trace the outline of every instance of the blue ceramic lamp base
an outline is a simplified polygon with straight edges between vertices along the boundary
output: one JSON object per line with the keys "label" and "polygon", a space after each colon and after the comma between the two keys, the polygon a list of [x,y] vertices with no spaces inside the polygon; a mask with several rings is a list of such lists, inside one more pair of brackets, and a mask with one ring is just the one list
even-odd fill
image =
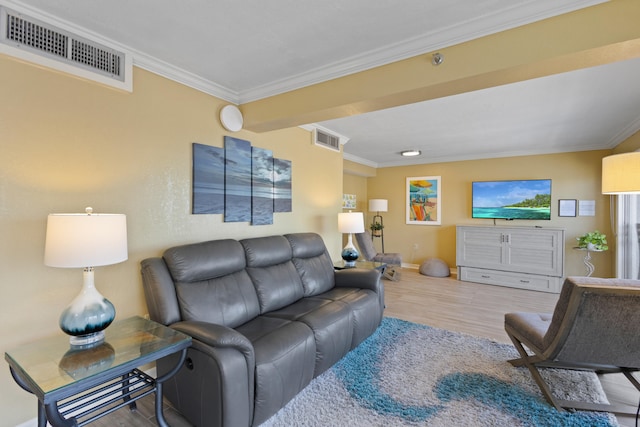
{"label": "blue ceramic lamp base", "polygon": [[62,313],[59,321],[60,327],[66,334],[70,335],[70,344],[73,346],[92,346],[104,342],[104,331],[113,321],[115,317],[115,308],[112,303],[102,296],[95,287],[94,282],[94,275],[93,268],[85,268],[83,274],[83,287],[80,293]]}
{"label": "blue ceramic lamp base", "polygon": [[341,257],[345,262],[345,266],[351,267],[355,266],[355,261],[359,258],[359,254],[352,241],[352,235],[350,232],[348,236],[348,241],[346,245],[343,249],[341,253]]}

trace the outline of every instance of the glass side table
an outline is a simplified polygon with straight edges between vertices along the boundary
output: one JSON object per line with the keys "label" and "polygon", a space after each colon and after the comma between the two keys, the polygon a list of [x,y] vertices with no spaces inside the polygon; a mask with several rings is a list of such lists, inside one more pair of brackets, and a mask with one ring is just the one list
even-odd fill
{"label": "glass side table", "polygon": [[348,266],[344,260],[340,260],[333,263],[334,269],[339,270],[353,268],[372,269],[380,270],[383,274],[387,266],[387,263],[368,261],[355,261],[355,266]]}
{"label": "glass side table", "polygon": [[[187,348],[191,345],[191,337],[152,321],[136,316],[112,324],[105,332],[105,342],[93,347],[70,347],[67,335],[58,335],[25,345],[5,353],[5,360],[9,363],[12,376],[22,388],[34,394],[38,400],[38,427],[45,427],[47,420],[53,426],[83,426],[127,405],[135,409],[135,401],[155,392],[155,411],[158,424],[163,427],[168,426],[164,418],[162,404],[162,384],[178,372],[185,360]],[[161,377],[153,378],[139,369],[143,365],[181,351],[179,363],[169,372]]]}

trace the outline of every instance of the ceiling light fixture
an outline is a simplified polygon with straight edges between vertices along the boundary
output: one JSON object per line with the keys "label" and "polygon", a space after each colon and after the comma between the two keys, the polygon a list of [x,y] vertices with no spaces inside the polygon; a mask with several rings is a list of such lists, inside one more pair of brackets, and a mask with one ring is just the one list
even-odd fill
{"label": "ceiling light fixture", "polygon": [[402,151],[400,154],[405,157],[410,157],[417,156],[421,154],[421,151],[419,150],[404,150],[406,151]]}

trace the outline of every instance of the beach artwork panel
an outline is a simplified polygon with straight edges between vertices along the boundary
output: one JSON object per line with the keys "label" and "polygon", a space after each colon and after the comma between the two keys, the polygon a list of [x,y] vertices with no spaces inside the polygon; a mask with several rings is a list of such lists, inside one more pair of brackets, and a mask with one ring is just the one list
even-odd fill
{"label": "beach artwork panel", "polygon": [[224,150],[220,147],[214,147],[197,143],[193,143],[193,177],[192,210],[193,214],[220,214],[224,213],[224,181],[225,177]]}
{"label": "beach artwork panel", "polygon": [[274,204],[273,200],[274,186],[274,164],[272,151],[263,148],[253,147],[252,150],[252,204],[251,225],[266,225],[273,224],[273,220]]}
{"label": "beach artwork panel", "polygon": [[225,197],[224,222],[251,222],[251,188],[252,156],[251,142],[227,136],[224,136],[225,165]]}
{"label": "beach artwork panel", "polygon": [[441,225],[441,176],[424,176],[422,177],[410,177],[406,178],[406,224],[431,225]]}
{"label": "beach artwork panel", "polygon": [[274,212],[292,212],[292,162],[288,160],[274,158],[273,165],[274,163]]}

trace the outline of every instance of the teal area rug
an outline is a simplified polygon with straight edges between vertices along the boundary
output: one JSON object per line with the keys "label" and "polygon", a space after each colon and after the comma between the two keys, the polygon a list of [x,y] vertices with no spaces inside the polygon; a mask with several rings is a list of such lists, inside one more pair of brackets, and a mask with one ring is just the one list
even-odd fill
{"label": "teal area rug", "polygon": [[[265,423],[261,427],[324,426],[447,426],[576,426],[593,427],[618,425],[613,414],[582,412],[559,412],[547,404],[526,368],[515,368],[506,361],[518,356],[513,346],[471,336],[386,317],[377,332],[329,370],[317,378],[291,402]],[[597,376],[593,373],[551,369],[544,369],[543,375],[559,398],[589,400],[602,403],[607,401]]]}

